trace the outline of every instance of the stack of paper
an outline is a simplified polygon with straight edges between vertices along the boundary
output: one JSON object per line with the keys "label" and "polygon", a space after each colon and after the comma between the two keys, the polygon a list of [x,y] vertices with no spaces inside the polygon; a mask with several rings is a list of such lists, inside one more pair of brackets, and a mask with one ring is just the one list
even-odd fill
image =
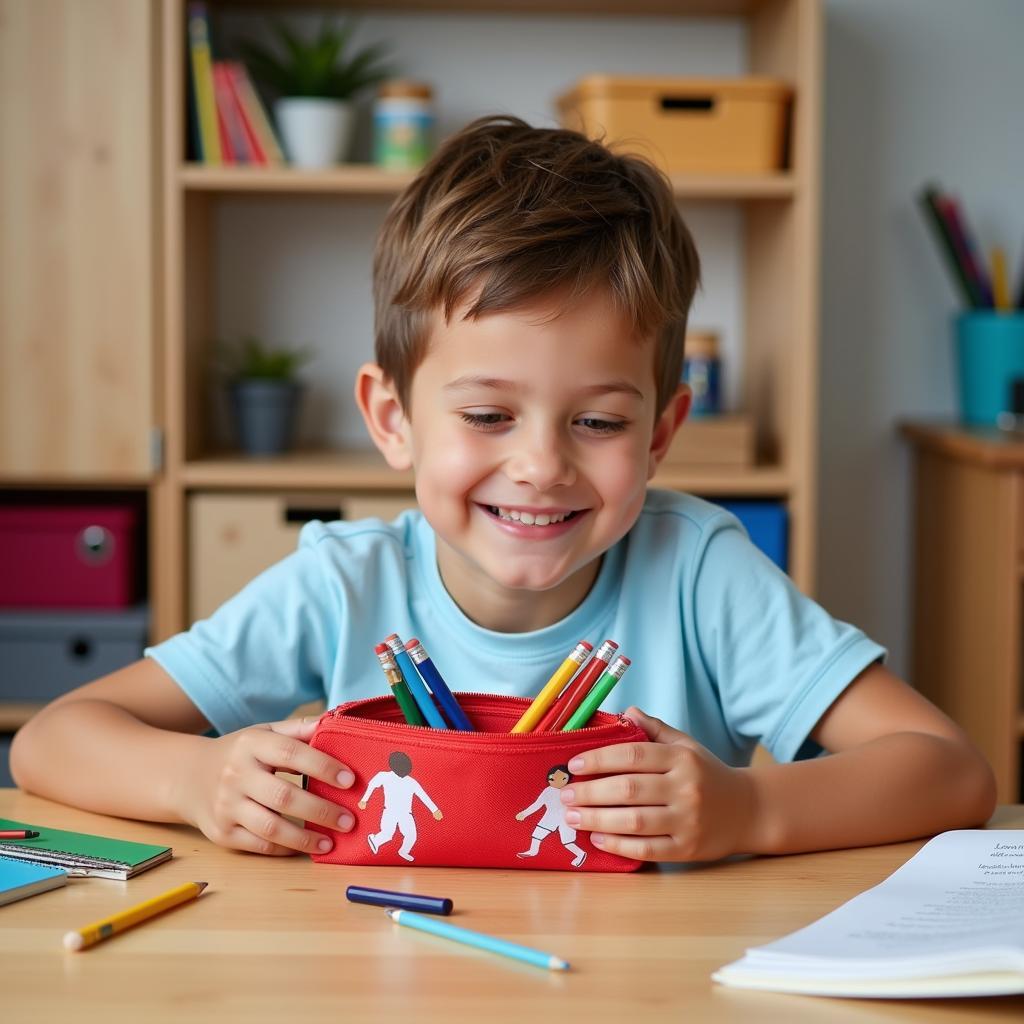
{"label": "stack of paper", "polygon": [[810,925],[775,942],[748,950],[744,957],[712,974],[714,980],[730,986],[830,996],[894,998],[994,995],[1024,992],[1024,830],[966,830],[945,833],[931,840],[914,857],[883,882]]}

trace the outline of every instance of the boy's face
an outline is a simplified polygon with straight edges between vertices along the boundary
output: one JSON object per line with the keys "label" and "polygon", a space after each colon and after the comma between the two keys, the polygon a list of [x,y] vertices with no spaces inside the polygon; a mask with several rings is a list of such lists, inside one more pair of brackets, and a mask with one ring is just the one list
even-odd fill
{"label": "boy's face", "polygon": [[569,306],[552,299],[531,308],[462,320],[463,307],[447,325],[440,314],[435,315],[427,352],[412,380],[408,415],[400,428],[414,469],[418,503],[436,533],[438,565],[447,590],[468,615],[484,626],[503,631],[527,631],[559,621],[583,599],[596,576],[601,556],[629,530],[641,510],[647,482],[688,403],[687,397],[677,398],[655,424],[654,341],[637,341],[607,294],[596,291]]}

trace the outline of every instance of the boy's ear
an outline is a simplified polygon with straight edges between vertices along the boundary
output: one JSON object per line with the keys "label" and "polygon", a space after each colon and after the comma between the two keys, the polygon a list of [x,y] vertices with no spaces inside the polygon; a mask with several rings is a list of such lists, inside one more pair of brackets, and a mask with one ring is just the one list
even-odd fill
{"label": "boy's ear", "polygon": [[688,385],[681,382],[655,423],[649,454],[648,481],[654,476],[657,468],[667,451],[677,431],[685,420],[690,410],[692,399],[692,392]]}
{"label": "boy's ear", "polygon": [[393,385],[386,379],[380,366],[375,363],[365,363],[358,369],[355,386],[355,398],[371,438],[391,468],[398,470],[406,470],[412,467],[412,456],[409,432],[409,423]]}

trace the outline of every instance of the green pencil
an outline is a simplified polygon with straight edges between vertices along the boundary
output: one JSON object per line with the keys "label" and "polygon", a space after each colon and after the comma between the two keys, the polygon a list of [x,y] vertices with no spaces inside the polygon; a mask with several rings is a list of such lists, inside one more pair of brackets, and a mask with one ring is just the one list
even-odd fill
{"label": "green pencil", "polygon": [[571,731],[583,728],[621,678],[631,663],[629,658],[620,655],[602,675],[564,726],[562,731]]}
{"label": "green pencil", "polygon": [[422,726],[426,723],[395,661],[392,653],[387,644],[382,643],[375,646],[375,652],[396,700],[408,724]]}

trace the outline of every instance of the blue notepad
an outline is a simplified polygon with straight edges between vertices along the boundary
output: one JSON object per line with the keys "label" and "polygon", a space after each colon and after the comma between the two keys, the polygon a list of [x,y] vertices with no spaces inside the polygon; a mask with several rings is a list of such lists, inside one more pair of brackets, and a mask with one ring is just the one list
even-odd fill
{"label": "blue notepad", "polygon": [[64,870],[38,864],[0,857],[0,906],[65,885],[67,881],[67,874]]}

